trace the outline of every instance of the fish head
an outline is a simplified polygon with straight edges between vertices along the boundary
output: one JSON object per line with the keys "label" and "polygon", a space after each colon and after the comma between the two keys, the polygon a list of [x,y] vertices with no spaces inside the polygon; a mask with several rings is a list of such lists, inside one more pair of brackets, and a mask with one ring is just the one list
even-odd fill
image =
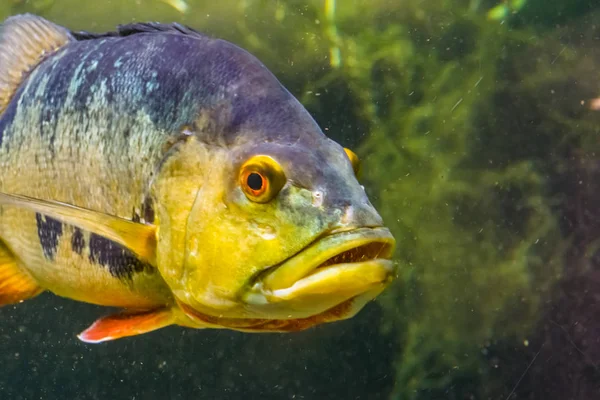
{"label": "fish head", "polygon": [[[300,330],[319,323],[351,317],[386,287],[395,275],[395,267],[391,259],[394,249],[395,241],[357,179],[358,162],[356,155],[322,134],[292,143],[277,141],[251,141],[232,147],[207,149],[199,142],[191,154],[204,153],[195,183],[177,184],[176,189],[170,191],[174,203],[185,204],[184,198],[190,198],[189,212],[179,212],[180,239],[162,241],[163,223],[159,237],[159,262],[161,253],[178,252],[177,256],[159,263],[159,267],[168,263],[171,273],[163,273],[181,308],[193,320],[206,325],[250,331],[281,331]],[[192,189],[197,182],[201,182],[196,193]],[[173,208],[167,218],[174,219]]]}

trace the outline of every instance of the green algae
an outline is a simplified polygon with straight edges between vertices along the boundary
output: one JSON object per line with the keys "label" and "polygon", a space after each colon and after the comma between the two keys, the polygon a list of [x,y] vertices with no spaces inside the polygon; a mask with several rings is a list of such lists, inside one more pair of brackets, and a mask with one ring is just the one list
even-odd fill
{"label": "green algae", "polygon": [[[369,115],[370,133],[359,150],[365,157],[365,178],[372,189],[383,216],[399,240],[398,253],[402,282],[380,299],[401,338],[401,349],[397,357],[394,399],[458,398],[478,392],[477,383],[488,367],[482,352],[488,342],[508,338],[522,344],[536,320],[540,305],[555,281],[560,277],[562,256],[566,243],[561,236],[544,175],[532,159],[513,159],[514,147],[486,149],[487,135],[500,135],[510,142],[510,132],[482,129],[482,119],[493,117],[493,100],[500,84],[498,69],[502,61],[503,49],[512,38],[507,30],[465,13],[466,18],[453,21],[438,38],[432,35],[428,47],[413,41],[405,45],[406,34],[397,40],[365,41],[364,46],[374,52],[391,54],[383,60],[390,78],[409,72],[410,80],[380,79],[379,85],[362,84],[360,91],[372,108],[374,98],[386,98],[385,104]],[[464,51],[450,55],[446,47],[447,35],[457,35],[468,32],[470,43],[459,43]],[[448,387],[460,388],[449,395]],[[374,51],[374,43],[379,43],[382,48]],[[403,55],[411,52],[413,56],[407,59]],[[469,385],[456,385],[467,380]]]}

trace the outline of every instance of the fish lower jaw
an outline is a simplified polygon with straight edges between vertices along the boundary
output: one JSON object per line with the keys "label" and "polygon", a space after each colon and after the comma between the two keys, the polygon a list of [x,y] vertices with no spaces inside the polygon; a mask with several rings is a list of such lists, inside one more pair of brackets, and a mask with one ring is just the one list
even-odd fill
{"label": "fish lower jaw", "polygon": [[181,310],[185,315],[185,320],[180,319],[179,324],[194,328],[202,328],[227,329],[244,332],[253,333],[286,332],[295,332],[305,330],[320,324],[333,322],[351,318],[356,314],[371,300],[381,293],[384,288],[383,286],[371,290],[362,294],[348,299],[320,313],[302,318],[301,317],[284,319],[276,318],[233,318],[217,317],[202,313],[184,304],[179,304]]}

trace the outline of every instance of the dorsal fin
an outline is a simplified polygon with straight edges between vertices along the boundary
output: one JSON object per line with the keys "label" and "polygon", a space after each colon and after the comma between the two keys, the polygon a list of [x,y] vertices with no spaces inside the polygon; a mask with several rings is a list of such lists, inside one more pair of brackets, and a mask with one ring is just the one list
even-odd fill
{"label": "dorsal fin", "polygon": [[176,23],[166,24],[154,22],[148,22],[146,23],[135,23],[124,25],[119,25],[116,31],[101,33],[94,33],[85,31],[75,32],[71,32],[72,36],[79,41],[86,40],[90,40],[109,37],[123,37],[143,33],[167,33],[178,34],[202,38],[208,38],[210,37],[187,26]]}
{"label": "dorsal fin", "polygon": [[55,51],[69,42],[72,38],[69,31],[40,17],[28,14],[9,17],[2,25],[0,29],[0,115],[4,110],[19,86],[31,70],[35,68],[46,55]]}

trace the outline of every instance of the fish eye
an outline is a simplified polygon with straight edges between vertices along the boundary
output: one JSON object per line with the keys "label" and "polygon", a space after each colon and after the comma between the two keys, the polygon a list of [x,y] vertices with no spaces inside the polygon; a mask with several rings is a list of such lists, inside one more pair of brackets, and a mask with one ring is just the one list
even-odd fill
{"label": "fish eye", "polygon": [[252,157],[242,165],[240,172],[240,184],[243,191],[248,199],[254,202],[261,203],[266,203],[274,198],[285,184],[286,178],[282,168],[274,159],[269,156],[263,155],[258,155]]}
{"label": "fish eye", "polygon": [[356,176],[360,176],[359,175],[361,169],[361,165],[360,160],[356,154],[351,150],[347,148],[343,148],[350,161],[352,165],[354,172]]}
{"label": "fish eye", "polygon": [[263,189],[264,185],[264,180],[262,176],[258,173],[253,172],[248,175],[247,180],[247,185],[251,190],[255,191],[259,191]]}

